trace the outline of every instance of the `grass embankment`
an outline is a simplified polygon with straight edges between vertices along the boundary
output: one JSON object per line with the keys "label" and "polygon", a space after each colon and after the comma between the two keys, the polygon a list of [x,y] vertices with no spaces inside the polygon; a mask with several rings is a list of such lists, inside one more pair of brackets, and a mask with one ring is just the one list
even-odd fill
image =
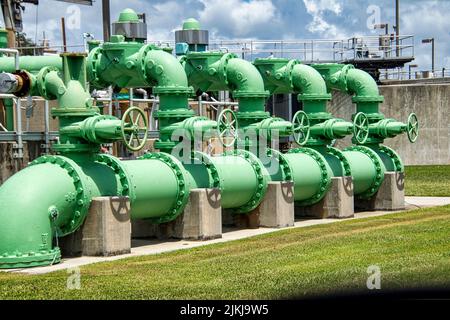
{"label": "grass embankment", "polygon": [[406,168],[406,195],[411,196],[425,196],[446,197],[450,196],[450,166],[410,166]]}
{"label": "grass embankment", "polygon": [[379,217],[290,230],[238,241],[153,256],[147,256],[81,267],[81,290],[66,290],[67,271],[38,276],[0,273],[0,298],[35,299],[227,299],[279,298],[292,295],[303,296],[333,294],[360,290],[367,292],[367,268],[372,265],[380,266],[382,274],[382,289],[419,288],[437,286],[450,286],[450,207],[425,209]]}

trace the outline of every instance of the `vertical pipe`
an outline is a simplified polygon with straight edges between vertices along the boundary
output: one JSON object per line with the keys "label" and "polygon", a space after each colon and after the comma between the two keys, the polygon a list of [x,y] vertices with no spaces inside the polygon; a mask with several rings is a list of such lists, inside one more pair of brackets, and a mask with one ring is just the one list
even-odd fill
{"label": "vertical pipe", "polygon": [[45,100],[44,105],[44,118],[45,134],[44,139],[45,137],[45,153],[48,154],[49,154],[49,142],[50,144],[49,133],[50,129],[49,122],[49,101],[47,100]]}
{"label": "vertical pipe", "polygon": [[22,128],[22,123],[21,104],[21,100],[20,98],[16,98],[16,122],[17,120],[16,127],[16,133],[18,146],[17,147],[18,152],[17,155],[18,158],[23,158],[23,140],[22,133],[23,135]]}
{"label": "vertical pipe", "polygon": [[110,8],[110,1],[108,0],[102,0],[102,9],[103,29],[103,34],[104,42],[105,42],[109,41],[111,33],[111,27]]}

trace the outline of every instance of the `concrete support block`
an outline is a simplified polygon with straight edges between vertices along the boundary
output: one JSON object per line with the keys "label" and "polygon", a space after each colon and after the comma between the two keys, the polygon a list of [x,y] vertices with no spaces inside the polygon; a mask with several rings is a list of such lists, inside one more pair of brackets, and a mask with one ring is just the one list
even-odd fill
{"label": "concrete support block", "polygon": [[222,237],[221,195],[219,189],[193,189],[191,192],[189,201],[183,213],[174,221],[167,223],[157,225],[146,221],[135,221],[132,225],[132,238],[146,238],[155,237],[161,239],[167,239],[171,238],[191,240],[208,240]]}
{"label": "concrete support block", "polygon": [[384,180],[379,190],[371,199],[365,200],[356,200],[355,206],[358,210],[381,211],[386,211],[403,210],[406,208],[405,203],[405,174],[400,172],[386,172]]}
{"label": "concrete support block", "polygon": [[353,181],[352,177],[333,177],[330,189],[325,198],[315,205],[304,207],[295,207],[295,215],[299,217],[312,217],[321,219],[332,218],[342,219],[354,217],[354,210]]}
{"label": "concrete support block", "polygon": [[93,198],[88,215],[83,225],[78,231],[73,234],[61,239],[60,244],[63,256],[111,256],[131,253],[131,233],[130,210],[130,203],[128,197],[102,197],[100,198]]}
{"label": "concrete support block", "polygon": [[[294,186],[293,182],[270,182],[268,188],[267,192],[263,201],[254,211],[247,215],[237,215],[233,216],[234,225],[240,228],[248,228],[253,229],[261,227],[280,228],[290,227],[294,225]],[[225,214],[228,216],[228,221],[230,221],[229,214]]]}

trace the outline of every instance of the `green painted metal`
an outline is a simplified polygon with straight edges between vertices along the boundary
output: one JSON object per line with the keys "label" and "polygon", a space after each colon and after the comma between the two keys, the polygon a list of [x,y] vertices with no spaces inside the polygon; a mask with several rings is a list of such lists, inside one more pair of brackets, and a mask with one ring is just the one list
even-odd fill
{"label": "green painted metal", "polygon": [[368,147],[364,146],[353,146],[344,150],[343,152],[350,165],[353,179],[354,189],[354,195],[359,198],[367,199],[373,196],[379,189],[384,179],[384,176],[386,169],[381,157],[375,151]]}
{"label": "green painted metal", "polygon": [[[8,48],[8,31],[6,29],[0,28],[0,48]],[[3,53],[0,53],[0,57],[2,54]]]}
{"label": "green painted metal", "polygon": [[201,29],[199,21],[193,18],[188,18],[190,19],[186,19],[183,23],[183,27],[182,25],[183,30],[199,30]]}
{"label": "green painted metal", "polygon": [[[31,73],[35,73],[39,71],[44,67],[52,67],[62,70],[62,60],[60,56],[22,56],[19,60],[19,65],[21,70],[26,70]],[[15,62],[13,57],[5,57],[0,57],[0,72],[7,72],[11,73],[15,72]]]}
{"label": "green painted metal", "polygon": [[419,128],[417,117],[412,113],[406,124],[393,119],[387,119],[379,110],[379,104],[385,100],[380,94],[378,86],[374,79],[365,71],[356,69],[351,65],[327,64],[311,65],[321,73],[326,82],[329,91],[333,89],[348,93],[353,96],[352,100],[356,105],[356,113],[352,116],[355,120],[361,113],[367,116],[369,123],[368,138],[360,141],[354,136],[353,143],[357,145],[343,151],[350,164],[355,186],[354,194],[360,198],[369,198],[377,192],[384,178],[384,173],[388,171],[399,172],[404,172],[404,166],[402,160],[394,150],[382,145],[385,139],[395,137],[406,132],[411,142],[415,142],[418,136]]}
{"label": "green painted metal", "polygon": [[[371,75],[362,70],[356,69],[351,65],[331,64],[316,64],[311,66],[319,71],[324,78],[326,82],[328,90],[335,89],[349,94],[353,96],[352,100],[356,105],[356,113],[362,113],[366,114],[369,120],[370,124],[369,138],[362,144],[370,147],[383,143],[384,139],[396,137],[398,135],[408,132],[408,124],[403,123],[392,119],[386,119],[384,115],[379,111],[379,104],[384,101],[384,97],[380,95],[378,85]],[[354,140],[354,144],[361,144]],[[357,116],[354,113],[353,117]]]}
{"label": "green painted metal", "polygon": [[119,182],[113,172],[105,165],[92,161],[75,162],[69,158],[61,156],[46,156],[36,160],[28,167],[15,175],[4,183],[0,189],[0,200],[2,204],[0,211],[0,218],[2,222],[0,226],[0,268],[17,268],[38,266],[58,263],[60,259],[59,248],[53,247],[53,236],[63,236],[75,231],[83,222],[88,210],[92,198],[100,195],[111,196],[119,194],[118,186]]}
{"label": "green painted metal", "polygon": [[6,119],[5,128],[9,131],[13,131],[15,130],[14,119],[14,104],[13,99],[3,99],[3,104],[5,111],[5,121]]}

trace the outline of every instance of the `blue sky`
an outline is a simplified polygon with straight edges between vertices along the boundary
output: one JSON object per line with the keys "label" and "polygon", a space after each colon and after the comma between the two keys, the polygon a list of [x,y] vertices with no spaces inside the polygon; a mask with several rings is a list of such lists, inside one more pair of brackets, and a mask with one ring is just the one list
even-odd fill
{"label": "blue sky", "polygon": [[[367,27],[375,8],[379,8],[380,22],[394,25],[394,0],[364,0],[360,1],[340,0],[183,0],[179,1],[143,0],[111,0],[112,8],[112,20],[116,19],[119,12],[127,7],[146,13],[148,18],[148,34],[150,40],[174,39],[173,31],[180,27],[183,20],[189,17],[197,18],[201,22],[203,27],[210,30],[213,38],[236,39],[279,39],[342,38],[357,35],[376,35],[382,31],[373,31]],[[422,70],[430,69],[431,61],[431,47],[420,42],[424,37],[435,37],[437,52],[436,67],[450,67],[450,1],[439,1],[401,0],[401,33],[415,35],[416,52],[416,61]],[[38,39],[42,38],[42,31],[46,31],[47,37],[51,39],[53,44],[60,44],[59,18],[65,15],[68,22],[77,10],[73,5],[51,0],[40,0],[41,4],[38,9]],[[80,25],[68,30],[68,41],[72,44],[82,44],[82,32],[91,32],[100,39],[102,34],[101,21],[101,1],[96,1],[93,7],[80,6]],[[27,5],[24,17],[25,21],[25,31],[29,37],[35,38],[37,6]]]}

